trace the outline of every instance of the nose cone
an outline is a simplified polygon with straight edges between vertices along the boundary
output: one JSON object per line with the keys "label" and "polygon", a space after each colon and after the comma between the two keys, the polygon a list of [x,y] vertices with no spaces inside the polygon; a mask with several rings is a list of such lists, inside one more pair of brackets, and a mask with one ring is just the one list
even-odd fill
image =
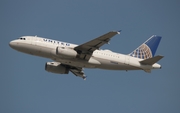
{"label": "nose cone", "polygon": [[19,42],[16,40],[14,40],[10,42],[9,45],[10,47],[16,50],[20,49],[19,48]]}
{"label": "nose cone", "polygon": [[15,41],[11,41],[9,44],[9,45],[11,48],[15,48],[17,44]]}

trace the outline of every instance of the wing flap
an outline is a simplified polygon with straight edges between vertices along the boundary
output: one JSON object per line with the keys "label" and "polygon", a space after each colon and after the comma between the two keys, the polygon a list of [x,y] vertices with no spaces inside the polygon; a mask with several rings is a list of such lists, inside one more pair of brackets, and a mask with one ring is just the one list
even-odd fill
{"label": "wing flap", "polygon": [[165,56],[161,56],[160,55],[156,56],[152,58],[147,59],[140,61],[141,64],[148,65],[153,65],[154,64],[164,57]]}
{"label": "wing flap", "polygon": [[83,68],[79,68],[73,67],[75,68],[71,68],[70,70],[73,74],[82,78],[85,80],[86,80],[86,77],[82,69]]}

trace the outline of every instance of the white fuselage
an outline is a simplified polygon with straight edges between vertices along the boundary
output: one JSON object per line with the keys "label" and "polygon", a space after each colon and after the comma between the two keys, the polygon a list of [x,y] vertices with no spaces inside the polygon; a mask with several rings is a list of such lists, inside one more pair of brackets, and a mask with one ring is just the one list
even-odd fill
{"label": "white fuselage", "polygon": [[113,52],[109,50],[95,50],[92,55],[90,59],[87,61],[76,57],[72,57],[58,56],[55,54],[57,46],[58,47],[62,47],[70,49],[74,49],[74,47],[79,46],[74,44],[58,41],[49,39],[33,36],[25,36],[10,42],[10,46],[18,51],[37,56],[39,56],[52,59],[53,60],[59,62],[63,64],[69,65],[77,67],[88,68],[97,68],[113,70],[148,70],[161,68],[161,66],[160,65],[156,63],[151,66],[152,65],[143,65],[138,62],[142,60],[144,59],[141,59],[118,53]]}

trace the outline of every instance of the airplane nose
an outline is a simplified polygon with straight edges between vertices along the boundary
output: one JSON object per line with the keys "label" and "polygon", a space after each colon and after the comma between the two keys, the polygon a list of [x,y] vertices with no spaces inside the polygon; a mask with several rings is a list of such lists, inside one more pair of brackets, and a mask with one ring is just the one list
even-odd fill
{"label": "airplane nose", "polygon": [[12,40],[9,44],[10,47],[13,48],[17,45],[17,43],[13,41]]}

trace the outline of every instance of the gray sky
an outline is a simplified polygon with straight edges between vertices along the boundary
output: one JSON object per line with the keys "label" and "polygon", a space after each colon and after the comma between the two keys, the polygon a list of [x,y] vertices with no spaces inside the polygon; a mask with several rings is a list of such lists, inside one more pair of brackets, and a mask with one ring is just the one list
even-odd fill
{"label": "gray sky", "polygon": [[[68,112],[72,113],[76,112],[80,113],[84,112],[89,113],[96,112],[111,113],[109,112],[136,113],[180,113],[180,71],[179,73],[180,53],[179,47],[180,39],[180,8],[178,0],[160,0],[156,1],[132,0],[93,0],[89,1],[79,0],[75,1],[67,0],[7,0],[1,0],[0,3],[0,39],[1,62],[0,69],[0,113],[37,113],[41,112],[45,113]],[[72,74],[64,75],[53,74],[45,71],[44,66],[46,62],[52,60],[29,55],[15,51],[9,47],[9,42],[21,36],[28,35],[35,35],[77,44],[81,44],[112,30],[122,30],[121,34],[116,36],[110,41],[110,45],[103,46],[102,49],[110,49],[113,51],[128,54],[151,36],[155,34],[163,37],[156,53],[165,56],[159,63],[163,66],[161,70],[155,70],[150,74],[140,71],[114,71],[95,69],[84,69],[88,79],[85,81],[78,77],[76,77]]]}

